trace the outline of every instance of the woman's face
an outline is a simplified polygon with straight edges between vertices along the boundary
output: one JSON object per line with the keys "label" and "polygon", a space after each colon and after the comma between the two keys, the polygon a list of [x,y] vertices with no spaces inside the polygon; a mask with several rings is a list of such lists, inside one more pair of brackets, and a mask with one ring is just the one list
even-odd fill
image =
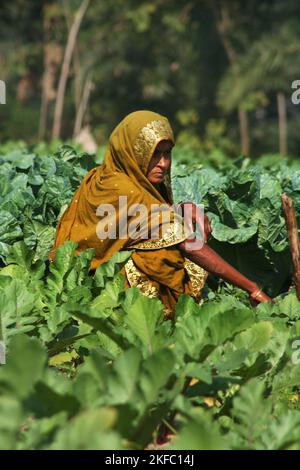
{"label": "woman's face", "polygon": [[164,177],[168,170],[170,166],[171,162],[171,153],[173,145],[171,141],[167,140],[163,140],[158,143],[150,161],[146,175],[148,179],[152,184],[156,184],[161,183],[164,179]]}

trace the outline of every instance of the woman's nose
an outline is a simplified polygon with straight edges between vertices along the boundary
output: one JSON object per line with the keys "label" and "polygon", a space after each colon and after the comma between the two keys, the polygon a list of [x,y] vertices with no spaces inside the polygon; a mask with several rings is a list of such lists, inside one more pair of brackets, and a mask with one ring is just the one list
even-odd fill
{"label": "woman's nose", "polygon": [[168,168],[170,163],[170,159],[167,157],[163,155],[160,160],[159,164],[161,168],[167,169]]}

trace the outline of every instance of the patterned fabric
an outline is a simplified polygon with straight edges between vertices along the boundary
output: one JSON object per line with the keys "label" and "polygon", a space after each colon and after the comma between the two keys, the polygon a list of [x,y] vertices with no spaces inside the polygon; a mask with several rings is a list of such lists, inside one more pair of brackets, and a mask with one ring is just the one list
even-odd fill
{"label": "patterned fabric", "polygon": [[[121,250],[133,250],[132,258],[122,272],[126,275],[126,286],[138,286],[145,295],[158,296],[164,304],[166,312],[174,312],[176,302],[180,294],[189,293],[198,299],[203,279],[203,270],[198,270],[189,263],[187,268],[182,254],[176,245],[187,238],[192,231],[186,227],[183,218],[173,209],[173,198],[171,184],[171,166],[169,169],[159,189],[147,179],[147,170],[156,145],[163,140],[168,140],[174,144],[174,135],[167,118],[156,113],[148,111],[137,111],[126,116],[113,131],[110,137],[103,164],[94,168],[84,177],[71,202],[62,216],[57,226],[55,243],[48,257],[53,262],[58,247],[68,239],[78,243],[75,254],[88,248],[95,248],[94,256],[89,270],[94,270],[101,264],[110,259],[113,254]],[[152,207],[165,205],[168,216],[167,223],[162,212],[158,216],[155,227],[157,231],[153,231]],[[145,215],[125,210],[120,204],[121,198],[126,199],[127,207],[142,205],[147,208]],[[140,226],[144,228],[137,234],[130,230],[121,234],[124,219],[127,227]],[[99,235],[99,224],[105,225],[108,233],[115,228],[116,232],[115,236]],[[108,205],[114,209],[112,215],[103,215],[99,208]],[[152,234],[158,232],[158,237]]]}

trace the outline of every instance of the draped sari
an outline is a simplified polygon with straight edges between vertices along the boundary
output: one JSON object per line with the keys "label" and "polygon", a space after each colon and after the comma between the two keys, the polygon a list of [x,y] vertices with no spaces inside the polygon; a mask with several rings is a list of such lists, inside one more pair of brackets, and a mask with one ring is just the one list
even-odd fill
{"label": "draped sari", "polygon": [[[174,145],[174,136],[168,120],[159,114],[148,111],[137,111],[126,116],[113,131],[110,137],[103,164],[94,168],[87,173],[59,222],[56,231],[55,243],[49,254],[50,261],[54,261],[56,249],[68,239],[79,243],[74,254],[91,247],[96,250],[90,266],[91,272],[117,252],[121,250],[132,250],[132,255],[121,271],[124,275],[126,287],[138,287],[144,295],[160,298],[164,305],[164,313],[166,317],[173,316],[178,297],[183,293],[191,294],[198,303],[208,272],[183,256],[176,245],[190,236],[191,232],[183,219],[173,208],[173,198],[171,186],[171,169],[169,169],[159,189],[150,182],[146,176],[149,163],[157,144],[163,140],[170,140]],[[151,215],[151,207],[164,206],[164,211],[155,216]],[[142,206],[147,208],[147,213],[133,210]],[[124,220],[127,228],[133,226],[131,230],[123,231]],[[127,203],[126,207],[120,204],[120,200]],[[105,212],[105,208],[110,208],[110,212]]]}

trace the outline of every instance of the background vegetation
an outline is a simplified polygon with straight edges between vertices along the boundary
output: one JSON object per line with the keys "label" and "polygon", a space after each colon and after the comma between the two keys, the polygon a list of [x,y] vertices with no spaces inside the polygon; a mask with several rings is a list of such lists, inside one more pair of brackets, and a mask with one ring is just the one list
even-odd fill
{"label": "background vegetation", "polygon": [[90,134],[82,136],[82,131],[87,125],[97,144],[104,144],[113,127],[129,112],[138,109],[153,109],[169,117],[176,132],[178,143],[188,143],[194,147],[207,151],[217,148],[229,155],[243,154],[257,156],[264,152],[299,155],[299,143],[300,107],[291,103],[292,82],[300,77],[299,57],[300,47],[299,6],[297,0],[247,0],[189,0],[121,0],[92,2],[88,0],[15,0],[1,5],[0,26],[0,78],[7,82],[7,106],[0,106],[0,140],[23,139],[31,144],[56,137],[67,139],[74,137],[82,138],[93,146]]}
{"label": "background vegetation", "polygon": [[[139,449],[163,447],[169,449],[300,449],[300,358],[300,308],[291,281],[287,239],[280,206],[280,193],[283,189],[294,197],[298,218],[300,214],[300,166],[298,162],[282,163],[280,157],[267,155],[255,166],[246,158],[216,164],[215,157],[201,165],[202,154],[185,151],[174,156],[173,174],[176,198],[190,199],[190,194],[204,201],[213,225],[212,243],[242,271],[258,278],[263,286],[276,298],[273,303],[262,303],[255,309],[251,307],[246,293],[223,282],[214,286],[207,284],[199,305],[188,295],[182,295],[178,301],[174,321],[164,321],[161,300],[144,297],[137,288],[125,289],[124,277],[119,271],[131,255],[127,250],[117,253],[91,275],[88,270],[94,249],[88,249],[74,257],[75,243],[68,241],[58,249],[55,263],[49,263],[47,255],[52,244],[58,220],[90,165],[96,164],[91,154],[79,153],[66,145],[54,154],[42,144],[29,151],[22,144],[10,143],[0,148],[0,291],[1,319],[0,340],[4,341],[7,349],[7,363],[0,366],[0,449]],[[188,166],[182,162],[187,156],[192,163]]]}
{"label": "background vegetation", "polygon": [[[153,0],[61,1],[12,0],[0,6],[0,79],[7,83],[7,104],[0,107],[0,340],[6,344],[6,364],[0,366],[0,449],[141,449],[163,446],[168,449],[300,449],[300,367],[299,363],[300,309],[292,283],[292,270],[280,197],[283,191],[293,198],[299,224],[300,218],[299,106],[291,103],[292,81],[299,79],[300,27],[298,1]],[[120,270],[132,253],[119,252],[92,275],[87,272],[94,252],[91,248],[74,257],[75,244],[69,241],[59,249],[55,262],[50,264],[47,255],[53,243],[57,223],[87,171],[102,160],[108,135],[125,114],[138,109],[153,109],[169,117],[177,137],[172,166],[175,199],[203,202],[213,226],[211,245],[242,272],[257,281],[275,300],[252,308],[245,292],[210,277],[199,305],[188,295],[179,297],[174,321],[164,321],[161,301],[144,297],[137,288],[126,289]]]}

